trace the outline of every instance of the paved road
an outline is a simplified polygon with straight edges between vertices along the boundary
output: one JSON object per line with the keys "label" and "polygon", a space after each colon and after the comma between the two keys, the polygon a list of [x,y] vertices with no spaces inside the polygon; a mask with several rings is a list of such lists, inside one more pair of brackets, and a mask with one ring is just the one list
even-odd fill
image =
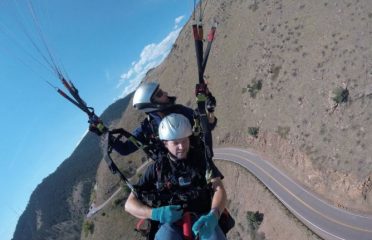
{"label": "paved road", "polygon": [[[87,218],[91,218],[93,216],[104,207],[119,193],[122,188],[123,187],[119,187],[107,200],[98,206],[97,206],[93,203],[90,207],[88,212],[86,216]],[[151,162],[152,161],[147,161],[141,165],[136,171],[136,174],[142,171],[142,169],[148,166]],[[131,179],[128,179],[131,183],[132,179],[133,178],[129,178]]]}
{"label": "paved road", "polygon": [[120,186],[105,202],[98,206],[95,206],[95,204],[92,204],[89,210],[89,211],[86,216],[87,218],[91,218],[94,215],[99,211],[118,194],[122,188]]}
{"label": "paved road", "polygon": [[225,160],[237,163],[247,169],[259,179],[296,217],[313,231],[321,237],[325,239],[336,240],[344,239],[351,240],[372,240],[372,215],[365,215],[349,212],[342,209],[336,208],[300,186],[268,162],[256,155],[246,150],[235,148],[219,148],[214,149],[215,159]]}

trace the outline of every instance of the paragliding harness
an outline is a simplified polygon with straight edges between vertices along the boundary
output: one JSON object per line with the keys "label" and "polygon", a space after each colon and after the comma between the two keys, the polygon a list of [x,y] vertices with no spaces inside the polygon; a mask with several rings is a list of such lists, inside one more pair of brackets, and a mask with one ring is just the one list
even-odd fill
{"label": "paragliding harness", "polygon": [[[197,166],[187,166],[181,162],[175,163],[166,156],[161,161],[154,163],[153,168],[156,174],[156,190],[140,192],[142,196],[137,196],[142,202],[151,207],[158,207],[170,205],[178,205],[182,206],[184,213],[183,218],[174,224],[182,226],[184,239],[193,239],[191,230],[192,224],[200,215],[209,212],[213,195],[212,183],[206,177],[204,172],[199,170]],[[147,239],[150,240],[154,239],[155,235],[159,228],[159,222],[148,219],[143,219],[138,222],[135,230]],[[234,225],[234,220],[225,208],[219,220],[219,224],[222,230],[226,234]],[[193,149],[194,153],[199,153],[201,149]],[[199,158],[194,156],[195,160]]]}
{"label": "paragliding harness", "polygon": [[[88,115],[89,121],[89,130],[94,133],[105,138],[103,142],[104,156],[105,161],[113,174],[118,174],[120,178],[131,190],[139,200],[151,207],[157,207],[174,204],[179,205],[184,205],[191,199],[195,199],[206,192],[213,191],[210,184],[204,188],[196,189],[185,192],[171,191],[166,192],[156,189],[153,191],[145,191],[136,186],[131,184],[114,162],[110,155],[112,152],[114,143],[120,140],[123,136],[134,144],[137,148],[142,149],[147,156],[155,160],[161,159],[164,153],[158,145],[153,142],[149,144],[144,144],[140,141],[132,134],[122,128],[110,130],[106,127],[101,119],[94,113],[94,109],[88,106],[81,98],[77,90],[71,81],[67,81],[60,72],[58,75],[63,84],[68,90],[73,97],[70,97],[60,89],[48,83],[57,90],[57,92]],[[196,52],[198,71],[198,83],[195,88],[195,92],[197,104],[197,117],[195,120],[196,128],[200,127],[200,137],[203,143],[207,170],[210,169],[210,164],[212,163],[213,153],[212,149],[213,143],[206,110],[206,100],[210,93],[204,80],[204,74],[209,54],[216,30],[216,26],[212,27],[208,35],[208,44],[203,58],[203,29],[200,18],[199,24],[192,24]],[[140,220],[136,226],[136,230],[144,235],[148,239],[154,239],[155,233],[157,232],[159,223],[151,220]],[[219,224],[225,235],[235,224],[234,220],[225,208],[219,219]],[[183,234],[185,239],[193,239],[191,230],[192,216],[191,212],[186,212],[182,219]],[[156,174],[161,176],[161,170]],[[148,228],[142,228],[147,224]]]}
{"label": "paragliding harness", "polygon": [[[105,140],[105,147],[108,149],[104,158],[113,174],[118,174],[119,176],[131,190],[138,200],[152,208],[171,205],[181,205],[185,212],[184,213],[182,219],[177,222],[183,229],[183,238],[186,240],[192,240],[193,238],[192,229],[191,231],[193,218],[198,216],[193,213],[188,211],[187,210],[189,201],[200,198],[201,196],[210,197],[214,194],[210,183],[202,187],[194,187],[187,190],[187,191],[182,190],[167,189],[171,183],[162,181],[163,171],[165,169],[160,166],[156,166],[156,174],[158,179],[157,184],[158,188],[151,190],[144,190],[136,185],[132,185],[129,181],[119,169],[112,159],[110,155],[112,148],[109,144],[109,140]],[[149,219],[140,219],[136,225],[135,230],[148,240],[153,240],[159,228],[159,222]],[[234,220],[226,209],[225,209],[219,220],[219,224],[224,234],[226,234],[235,224]],[[186,181],[178,179],[180,185],[185,184]],[[162,161],[159,161],[154,164],[161,164]]]}
{"label": "paragliding harness", "polygon": [[[192,27],[195,44],[197,62],[198,72],[198,83],[196,84],[195,91],[197,106],[195,124],[193,131],[201,134],[200,138],[203,142],[204,147],[207,170],[210,169],[210,165],[213,157],[213,149],[212,151],[213,144],[211,131],[206,110],[206,101],[209,95],[210,94],[206,83],[204,79],[204,74],[210,51],[214,38],[216,29],[216,25],[212,26],[208,35],[208,43],[203,57],[203,37],[202,14],[200,14],[199,23],[196,23],[194,14],[194,23]],[[136,231],[140,232],[144,236],[146,236],[148,240],[153,240],[157,231],[159,223],[148,219],[144,219],[139,221],[136,227]],[[225,207],[219,219],[219,225],[224,234],[234,227],[235,221]],[[193,239],[191,232],[191,219],[192,215],[190,212],[186,212],[182,220],[183,222],[183,229],[184,239]],[[209,190],[211,191],[211,185],[209,185]],[[159,176],[160,172],[156,174]]]}
{"label": "paragliding harness", "polygon": [[[150,207],[157,207],[169,205],[182,205],[187,209],[186,203],[192,199],[196,199],[201,195],[212,191],[210,184],[202,188],[191,189],[188,191],[159,191],[159,189],[154,189],[154,191],[146,191],[131,183],[120,170],[111,157],[114,143],[123,137],[135,144],[138,148],[142,149],[147,156],[159,160],[165,155],[159,151],[155,151],[154,146],[142,144],[136,137],[124,129],[123,128],[110,130],[106,127],[101,119],[94,113],[94,109],[88,106],[81,98],[77,90],[71,81],[67,81],[65,78],[61,78],[62,83],[68,90],[72,96],[72,98],[59,88],[53,86],[57,91],[61,95],[87,114],[89,118],[89,130],[98,135],[104,137],[103,146],[104,160],[105,160],[111,172],[118,175],[123,182],[127,185],[139,200]],[[136,226],[135,230],[139,232],[148,239],[154,239],[155,233],[157,232],[159,223],[152,220],[140,220]],[[192,239],[191,225],[193,216],[190,212],[186,212],[183,217],[181,222],[185,239]],[[225,213],[220,217],[221,228],[226,232],[231,229],[234,223],[230,215]],[[157,167],[157,176],[162,176],[162,169]]]}
{"label": "paragliding harness", "polygon": [[[211,185],[206,183],[204,179],[204,174],[192,167],[187,167],[180,162],[176,163],[169,159],[168,156],[164,156],[160,161],[155,162],[151,169],[156,176],[156,180],[155,184],[156,188],[150,191],[140,191],[140,196],[137,196],[143,203],[152,208],[154,208],[171,205],[178,205],[182,206],[184,213],[183,219],[175,224],[180,224],[184,225],[184,230],[183,232],[185,236],[192,236],[191,231],[191,222],[190,203],[197,200],[204,200],[206,207],[211,206],[206,203],[211,201],[212,191]],[[148,239],[153,239],[159,227],[159,222],[148,219],[144,220],[140,220],[135,230]]]}

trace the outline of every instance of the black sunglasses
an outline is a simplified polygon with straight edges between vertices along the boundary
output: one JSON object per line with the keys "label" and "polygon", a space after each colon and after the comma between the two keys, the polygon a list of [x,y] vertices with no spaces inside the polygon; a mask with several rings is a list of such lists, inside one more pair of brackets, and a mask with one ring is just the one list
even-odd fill
{"label": "black sunglasses", "polygon": [[158,89],[156,93],[153,95],[157,98],[161,98],[164,94],[164,92],[160,89]]}

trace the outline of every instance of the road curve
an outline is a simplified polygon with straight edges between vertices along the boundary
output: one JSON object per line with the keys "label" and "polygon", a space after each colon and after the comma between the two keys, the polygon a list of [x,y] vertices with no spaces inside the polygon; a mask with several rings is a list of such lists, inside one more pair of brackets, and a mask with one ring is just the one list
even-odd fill
{"label": "road curve", "polygon": [[[93,202],[91,205],[88,212],[87,211],[86,217],[89,218],[93,217],[94,215],[104,207],[119,193],[122,188],[122,187],[119,186],[119,188],[104,202],[98,206],[96,206]],[[142,170],[144,168],[148,166],[151,162],[152,161],[147,161],[141,165],[136,171],[136,174]],[[131,183],[132,179],[133,178],[129,178],[131,179],[128,179]]]}
{"label": "road curve", "polygon": [[238,148],[218,148],[214,149],[214,158],[217,159],[230,161],[239,164],[248,170],[260,180],[287,208],[302,222],[314,232],[321,237],[328,240],[339,240],[343,239],[348,240],[372,240],[372,215],[366,215],[354,213],[337,208],[308,191],[288,177],[278,169],[257,155],[246,150]]}
{"label": "road curve", "polygon": [[91,218],[96,213],[99,211],[118,194],[122,188],[120,186],[105,202],[98,206],[95,206],[95,204],[92,204],[90,207],[89,211],[86,216],[87,218]]}

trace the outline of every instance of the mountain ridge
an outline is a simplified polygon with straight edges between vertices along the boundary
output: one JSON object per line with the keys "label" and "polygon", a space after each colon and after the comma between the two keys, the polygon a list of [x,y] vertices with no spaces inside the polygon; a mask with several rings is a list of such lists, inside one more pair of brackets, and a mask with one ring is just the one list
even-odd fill
{"label": "mountain ridge", "polygon": [[[87,133],[82,140],[70,156],[58,166],[56,170],[44,179],[36,188],[31,195],[25,210],[19,220],[12,240],[49,239],[64,236],[64,239],[68,239],[72,236],[80,235],[81,229],[81,223],[85,213],[89,207],[90,194],[92,190],[98,165],[101,161],[102,155],[99,143],[99,138],[91,133]],[[101,115],[101,119],[106,123],[110,123],[120,118],[122,113],[128,105],[133,93],[126,97],[117,101],[109,106]],[[80,191],[78,199],[74,202],[73,193]],[[75,205],[79,206],[73,207]]]}

